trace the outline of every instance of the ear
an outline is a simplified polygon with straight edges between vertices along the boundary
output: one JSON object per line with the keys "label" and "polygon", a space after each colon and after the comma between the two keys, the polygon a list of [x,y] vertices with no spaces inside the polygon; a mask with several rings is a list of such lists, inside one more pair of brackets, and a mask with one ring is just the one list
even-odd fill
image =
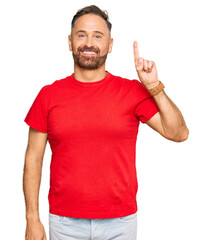
{"label": "ear", "polygon": [[111,53],[113,44],[113,38],[110,38],[109,42],[109,46],[108,53]]}
{"label": "ear", "polygon": [[68,40],[69,46],[69,50],[72,51],[72,42],[71,35],[72,34],[68,35]]}

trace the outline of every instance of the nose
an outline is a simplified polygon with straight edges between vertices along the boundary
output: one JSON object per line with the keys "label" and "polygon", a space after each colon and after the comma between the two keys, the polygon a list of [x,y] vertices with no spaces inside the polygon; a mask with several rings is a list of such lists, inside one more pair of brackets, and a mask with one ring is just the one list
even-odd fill
{"label": "nose", "polygon": [[93,40],[92,36],[87,36],[86,41],[86,45],[89,47],[93,46]]}

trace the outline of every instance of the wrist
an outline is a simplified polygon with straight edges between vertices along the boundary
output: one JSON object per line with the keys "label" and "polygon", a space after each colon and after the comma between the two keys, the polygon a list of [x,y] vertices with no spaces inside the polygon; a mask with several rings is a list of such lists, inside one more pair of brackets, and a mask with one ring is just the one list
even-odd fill
{"label": "wrist", "polygon": [[35,213],[27,213],[26,216],[26,220],[29,221],[36,221],[40,220],[39,213],[37,212],[33,212]]}
{"label": "wrist", "polygon": [[165,87],[161,81],[159,81],[159,83],[153,87],[149,89],[148,90],[152,96],[154,96],[158,94],[163,91],[163,90]]}
{"label": "wrist", "polygon": [[146,90],[150,90],[158,86],[160,82],[159,80],[155,82],[150,84],[146,84],[145,87],[148,89]]}

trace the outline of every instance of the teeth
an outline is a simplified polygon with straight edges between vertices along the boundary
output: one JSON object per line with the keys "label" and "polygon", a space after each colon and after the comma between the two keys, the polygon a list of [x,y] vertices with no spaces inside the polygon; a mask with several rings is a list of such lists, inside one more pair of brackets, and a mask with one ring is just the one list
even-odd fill
{"label": "teeth", "polygon": [[94,52],[88,52],[84,51],[83,53],[88,54],[97,54]]}

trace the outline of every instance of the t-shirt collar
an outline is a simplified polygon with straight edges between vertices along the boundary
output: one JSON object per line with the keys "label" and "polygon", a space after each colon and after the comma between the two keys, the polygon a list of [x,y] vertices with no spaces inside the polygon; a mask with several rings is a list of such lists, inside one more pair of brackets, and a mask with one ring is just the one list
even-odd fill
{"label": "t-shirt collar", "polygon": [[107,73],[105,77],[102,79],[98,81],[92,82],[83,82],[78,80],[74,77],[74,73],[72,73],[72,75],[70,77],[71,81],[79,86],[84,87],[96,87],[101,85],[108,81],[109,81],[111,74],[111,73],[106,70],[106,74]]}

